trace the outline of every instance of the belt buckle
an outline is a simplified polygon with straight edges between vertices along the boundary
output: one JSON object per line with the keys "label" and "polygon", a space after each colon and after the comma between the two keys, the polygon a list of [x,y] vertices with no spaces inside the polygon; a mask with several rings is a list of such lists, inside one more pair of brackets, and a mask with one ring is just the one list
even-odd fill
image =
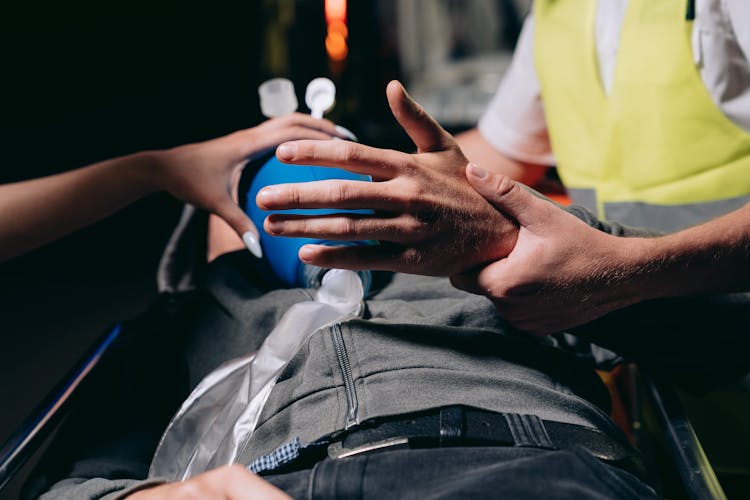
{"label": "belt buckle", "polygon": [[409,438],[405,437],[399,437],[395,438],[391,438],[363,445],[353,448],[343,448],[341,441],[337,441],[328,445],[327,452],[328,456],[333,459],[342,459],[362,454],[388,450],[397,449],[406,449],[410,448],[409,442]]}

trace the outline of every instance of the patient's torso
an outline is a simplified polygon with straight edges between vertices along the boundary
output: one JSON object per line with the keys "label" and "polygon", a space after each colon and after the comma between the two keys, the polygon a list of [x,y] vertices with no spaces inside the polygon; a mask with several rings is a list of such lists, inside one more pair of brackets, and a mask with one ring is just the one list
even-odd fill
{"label": "patient's torso", "polygon": [[[454,289],[447,280],[395,274],[390,281],[368,299],[364,318],[337,324],[317,332],[299,351],[277,382],[265,406],[257,428],[242,457],[245,463],[298,436],[304,444],[372,418],[416,411],[452,404],[462,404],[502,412],[538,415],[543,419],[568,422],[615,432],[607,416],[609,396],[590,367],[545,342],[508,330],[488,300]],[[208,284],[210,299],[218,302],[226,317],[217,328],[215,320],[196,327],[189,342],[188,358],[192,386],[222,361],[255,350],[290,305],[308,298],[301,290],[279,290],[260,295],[230,266],[214,266]]]}

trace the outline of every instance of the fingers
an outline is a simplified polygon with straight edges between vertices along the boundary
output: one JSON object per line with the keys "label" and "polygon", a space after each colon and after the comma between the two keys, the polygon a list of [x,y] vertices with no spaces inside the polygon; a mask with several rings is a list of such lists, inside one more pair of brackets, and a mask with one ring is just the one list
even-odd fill
{"label": "fingers", "polygon": [[299,113],[293,113],[293,114],[270,119],[253,128],[247,130],[247,132],[256,131],[262,131],[270,135],[275,135],[281,130],[287,128],[301,128],[318,131],[332,137],[338,137],[342,139],[350,139],[352,133],[338,126],[329,120],[315,118],[307,114]]}
{"label": "fingers", "polygon": [[375,217],[364,214],[335,214],[313,217],[305,216],[273,214],[266,219],[264,227],[267,232],[274,236],[297,237],[312,237],[319,239],[338,241],[378,240],[404,244],[420,241],[429,229],[428,224],[409,214],[403,214],[392,217]]}
{"label": "fingers", "polygon": [[410,203],[405,197],[408,192],[401,196],[396,194],[388,181],[375,183],[361,181],[327,180],[288,184],[273,185],[265,187],[257,194],[256,201],[258,207],[265,210],[310,209],[326,208],[337,209],[370,209],[394,212],[405,210]]}
{"label": "fingers", "polygon": [[423,108],[410,97],[399,81],[394,80],[389,83],[386,90],[389,105],[394,116],[416,145],[419,152],[442,151],[455,144],[451,136],[431,117],[427,114]]}
{"label": "fingers", "polygon": [[257,229],[242,209],[236,204],[230,201],[226,201],[220,205],[214,210],[216,214],[231,226],[234,231],[238,234],[249,251],[258,258],[262,258],[262,252]]}
{"label": "fingers", "polygon": [[270,148],[276,145],[287,141],[307,139],[308,140],[329,140],[333,137],[327,132],[300,126],[294,126],[292,127],[287,127],[268,137],[266,142]]}
{"label": "fingers", "polygon": [[295,113],[287,116],[271,119],[255,127],[238,132],[234,136],[240,144],[240,157],[248,157],[261,151],[269,149],[285,141],[305,139],[328,140],[334,138],[356,140],[353,134],[345,128],[338,126],[326,119],[317,119],[301,113]]}
{"label": "fingers", "polygon": [[288,141],[307,139],[308,140],[330,140],[333,136],[327,132],[298,125],[281,128],[272,132],[266,131],[266,133],[259,134],[253,142],[248,141],[245,146],[246,149],[244,157],[250,156],[258,152],[268,150],[281,143]]}
{"label": "fingers", "polygon": [[518,221],[520,225],[528,227],[547,219],[549,212],[554,206],[545,200],[534,195],[518,183],[506,176],[491,173],[473,163],[469,163],[466,168],[466,177],[471,186],[496,208]]}
{"label": "fingers", "polygon": [[347,141],[311,141],[303,140],[281,144],[276,153],[278,159],[285,163],[331,167],[338,167],[354,172],[381,178],[392,177],[401,169],[408,165],[409,155],[391,150],[378,149]]}
{"label": "fingers", "polygon": [[318,130],[332,137],[336,137],[351,140],[353,136],[351,132],[342,127],[338,126],[329,120],[325,119],[315,118],[310,115],[302,113],[292,113],[294,114],[276,119],[279,127],[299,126],[314,130]]}
{"label": "fingers", "polygon": [[[414,248],[401,246],[388,243],[382,243],[378,245],[346,246],[306,245],[301,248],[298,255],[302,262],[325,268],[334,268],[356,270],[384,270],[400,272],[405,272],[414,267],[415,263],[420,262],[424,256],[421,252]],[[427,269],[422,269],[419,274],[430,274]]]}

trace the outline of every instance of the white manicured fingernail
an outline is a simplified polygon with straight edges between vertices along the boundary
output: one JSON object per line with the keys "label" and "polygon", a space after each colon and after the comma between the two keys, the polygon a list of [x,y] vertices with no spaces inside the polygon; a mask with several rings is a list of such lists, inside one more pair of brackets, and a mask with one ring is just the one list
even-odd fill
{"label": "white manicured fingernail", "polygon": [[255,234],[250,231],[246,231],[242,236],[242,240],[247,248],[254,256],[261,259],[263,255],[260,243]]}
{"label": "white manicured fingernail", "polygon": [[336,125],[335,130],[340,134],[352,141],[359,142],[357,137],[350,131],[344,127],[340,126],[341,125]]}

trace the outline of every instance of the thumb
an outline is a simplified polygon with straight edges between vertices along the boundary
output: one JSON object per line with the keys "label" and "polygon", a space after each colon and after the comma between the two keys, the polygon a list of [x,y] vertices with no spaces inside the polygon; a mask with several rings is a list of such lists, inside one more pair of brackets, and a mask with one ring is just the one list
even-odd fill
{"label": "thumb", "polygon": [[499,210],[516,220],[522,226],[530,226],[545,219],[551,205],[543,199],[534,195],[518,183],[506,176],[489,172],[473,163],[468,163],[466,169],[466,177],[471,186],[489,202]]}
{"label": "thumb", "polygon": [[219,206],[214,212],[230,225],[241,238],[244,244],[253,255],[258,258],[262,258],[262,251],[259,239],[258,230],[243,210],[235,203],[231,201],[227,201]]}
{"label": "thumb", "polygon": [[394,80],[389,83],[386,90],[389,105],[394,116],[412,140],[417,147],[419,152],[439,151],[454,143],[452,138],[433,118],[429,116],[423,108],[410,97],[400,82]]}

